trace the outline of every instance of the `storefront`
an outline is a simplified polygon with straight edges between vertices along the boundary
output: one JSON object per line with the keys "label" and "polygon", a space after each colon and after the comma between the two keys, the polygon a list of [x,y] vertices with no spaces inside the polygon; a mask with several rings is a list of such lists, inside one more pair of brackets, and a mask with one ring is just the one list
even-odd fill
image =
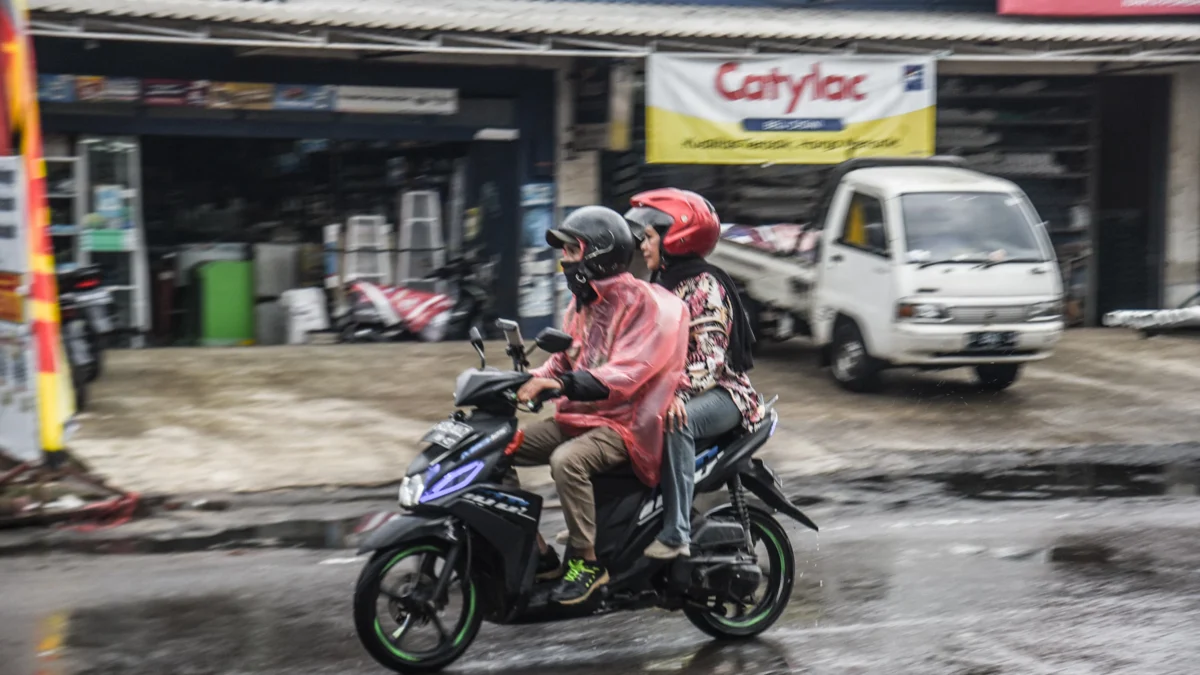
{"label": "storefront", "polygon": [[323,237],[327,226],[358,216],[380,216],[386,224],[390,282],[400,283],[429,271],[434,263],[472,249],[495,265],[494,311],[511,317],[517,312],[521,188],[553,178],[555,76],[547,69],[455,66],[245,54],[231,48],[43,39],[38,41],[41,100],[46,131],[53,229],[58,264],[100,263],[133,344],[204,344],[205,280],[196,276],[201,263],[222,260],[246,263],[225,269],[237,279],[218,280],[213,287],[249,300],[222,301],[225,323],[240,324],[244,343],[267,343],[257,329],[254,305],[276,300],[285,289],[324,285]]}
{"label": "storefront", "polygon": [[[470,98],[514,101],[515,109],[481,104],[483,119],[451,126],[447,115],[417,124],[372,125],[335,114],[316,125],[313,112],[240,111],[200,122],[173,109],[146,107],[138,116],[86,115],[46,110],[49,128],[116,135],[376,140],[387,126],[391,139],[428,141],[428,133],[513,125],[520,133],[515,164],[497,159],[483,163],[509,171],[511,205],[503,212],[517,214],[521,185],[553,183],[554,219],[570,208],[601,200],[619,208],[634,190],[665,185],[687,186],[711,196],[727,222],[752,225],[794,222],[807,214],[826,164],[799,164],[783,159],[724,165],[646,163],[641,98],[628,108],[637,111],[629,149],[596,129],[619,130],[626,122],[612,103],[607,121],[586,98],[595,80],[579,64],[621,64],[640,83],[646,57],[655,53],[726,55],[731,59],[751,59],[756,55],[805,54],[849,59],[904,55],[936,62],[936,133],[930,127],[924,152],[959,153],[975,166],[1012,179],[1028,192],[1052,234],[1064,269],[1075,322],[1094,325],[1108,309],[1172,305],[1200,289],[1200,133],[1189,118],[1200,95],[1200,25],[1145,17],[1140,20],[1051,21],[976,13],[783,9],[755,5],[690,7],[655,3],[624,5],[619,13],[607,2],[544,3],[533,13],[523,0],[499,0],[467,8],[426,0],[364,5],[350,15],[315,0],[233,4],[217,0],[154,0],[158,18],[137,17],[116,0],[48,0],[34,33],[60,46],[43,50],[42,72],[124,75],[222,81],[458,88],[464,109]],[[526,191],[542,215],[527,219],[524,237],[514,231],[518,217],[489,230],[508,252],[500,280],[512,279],[509,307],[536,285],[522,283],[545,271],[533,231],[545,225],[545,185]],[[137,54],[167,48],[221,50],[218,58],[146,60]],[[92,47],[124,57],[99,59]],[[471,149],[482,145],[463,134]],[[85,65],[104,63],[104,73]]]}
{"label": "storefront", "polygon": [[[952,62],[939,64],[935,152],[963,157],[968,166],[1014,181],[1029,195],[1053,239],[1066,282],[1069,314],[1073,324],[1093,323],[1108,310],[1157,306],[1161,301],[1169,151],[1171,75],[1097,74],[1095,67],[1055,71],[1011,64],[974,64],[968,69]],[[811,217],[828,164],[644,164],[634,156],[611,153],[605,159],[606,201],[620,205],[636,190],[665,185],[686,186],[702,192],[714,202],[726,223],[743,226],[802,225]],[[644,115],[639,115],[635,135],[645,142]],[[925,130],[910,127],[910,133],[921,135]],[[856,156],[852,148],[841,160]]]}

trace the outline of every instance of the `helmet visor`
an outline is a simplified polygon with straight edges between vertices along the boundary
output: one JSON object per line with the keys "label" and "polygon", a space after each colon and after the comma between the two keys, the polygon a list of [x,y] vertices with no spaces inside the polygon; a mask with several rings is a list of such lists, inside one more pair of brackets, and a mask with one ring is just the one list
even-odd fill
{"label": "helmet visor", "polygon": [[650,207],[639,206],[632,208],[624,214],[624,218],[629,221],[643,227],[664,228],[669,228],[674,222],[674,218],[670,215],[658,209]]}

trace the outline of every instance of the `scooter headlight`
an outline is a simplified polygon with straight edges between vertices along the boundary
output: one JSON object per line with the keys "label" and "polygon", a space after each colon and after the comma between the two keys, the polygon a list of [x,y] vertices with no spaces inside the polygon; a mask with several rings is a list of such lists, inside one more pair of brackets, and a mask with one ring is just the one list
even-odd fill
{"label": "scooter headlight", "polygon": [[402,480],[399,492],[399,504],[403,507],[410,508],[417,505],[425,489],[425,481],[423,476],[419,474],[418,475],[406,477]]}

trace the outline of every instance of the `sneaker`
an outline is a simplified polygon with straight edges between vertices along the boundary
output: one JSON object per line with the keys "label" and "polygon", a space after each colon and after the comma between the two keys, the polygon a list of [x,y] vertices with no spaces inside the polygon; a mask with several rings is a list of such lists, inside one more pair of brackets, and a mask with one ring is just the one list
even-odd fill
{"label": "sneaker", "polygon": [[557,579],[562,576],[562,563],[557,553],[554,548],[548,546],[546,552],[540,554],[538,564],[536,571],[536,579],[540,581]]}
{"label": "sneaker", "polygon": [[558,586],[551,595],[551,600],[563,605],[573,605],[585,602],[597,588],[609,582],[609,576],[605,568],[597,562],[586,561],[581,558],[568,559],[566,571]]}
{"label": "sneaker", "polygon": [[681,556],[686,557],[690,557],[690,547],[686,544],[679,546],[673,546],[663,543],[656,539],[651,545],[647,547],[643,553],[644,557],[649,558],[663,560],[670,560]]}

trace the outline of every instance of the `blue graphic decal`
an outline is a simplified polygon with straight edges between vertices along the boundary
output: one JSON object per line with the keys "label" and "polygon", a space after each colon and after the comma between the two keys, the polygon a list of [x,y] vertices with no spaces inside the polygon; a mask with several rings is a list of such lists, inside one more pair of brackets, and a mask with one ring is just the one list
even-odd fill
{"label": "blue graphic decal", "polygon": [[484,468],[484,462],[476,461],[451,471],[430,489],[423,493],[420,502],[424,503],[441,497],[456,491],[470,484]]}

